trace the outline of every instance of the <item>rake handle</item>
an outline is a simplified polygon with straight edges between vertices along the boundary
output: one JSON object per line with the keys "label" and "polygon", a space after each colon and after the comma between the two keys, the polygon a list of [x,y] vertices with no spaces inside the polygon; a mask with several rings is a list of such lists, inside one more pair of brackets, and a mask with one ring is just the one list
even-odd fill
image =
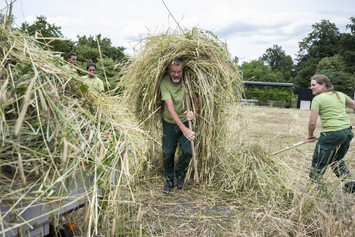
{"label": "rake handle", "polygon": [[[297,143],[294,144],[290,146],[275,152],[274,152],[269,155],[274,155],[282,152],[293,148],[298,146],[304,144],[311,142],[311,140],[307,140]],[[318,140],[318,139],[317,137],[314,141]]]}

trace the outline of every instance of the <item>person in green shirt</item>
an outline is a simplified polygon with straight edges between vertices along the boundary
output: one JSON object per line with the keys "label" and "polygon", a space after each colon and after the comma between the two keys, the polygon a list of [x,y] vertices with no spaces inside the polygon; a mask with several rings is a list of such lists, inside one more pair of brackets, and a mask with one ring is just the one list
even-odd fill
{"label": "person in green shirt", "polygon": [[88,86],[93,86],[101,91],[104,91],[104,86],[102,80],[100,79],[95,75],[96,71],[96,64],[94,63],[90,60],[86,67],[86,69],[88,73],[88,75],[82,77],[85,81]]}
{"label": "person in green shirt", "polygon": [[[186,112],[186,101],[185,88],[183,82],[183,72],[185,63],[182,58],[176,58],[168,65],[168,73],[162,79],[160,84],[161,100],[164,101],[163,118],[163,135],[162,140],[164,175],[166,182],[163,192],[165,194],[169,193],[174,186],[174,157],[178,142],[182,151],[182,152],[176,164],[175,173],[177,180],[177,187],[182,190],[187,169],[192,157],[192,151],[191,142],[196,138],[196,133],[188,128],[188,120],[192,120],[194,117],[194,112],[190,111]],[[194,99],[194,105],[196,112],[199,108],[199,104],[196,96]]]}
{"label": "person in green shirt", "polygon": [[[311,105],[311,113],[308,128],[308,139],[313,142],[317,139],[314,133],[318,116],[320,116],[322,127],[322,131],[315,148],[312,160],[312,167],[310,173],[310,178],[313,180],[317,180],[324,174],[329,164],[338,178],[342,178],[343,180],[352,178],[345,163],[342,159],[346,154],[349,148],[350,142],[354,136],[349,118],[347,117],[346,110],[346,106],[355,109],[355,102],[346,95],[340,92],[336,92],[327,77],[323,75],[316,75],[311,78],[311,87],[313,95],[315,95]],[[355,181],[350,181],[345,184],[345,191],[352,193],[355,192]]]}
{"label": "person in green shirt", "polygon": [[69,55],[68,53],[67,60],[67,64],[65,65],[64,66],[65,69],[73,73],[77,74],[77,70],[72,66],[76,66],[77,62],[77,57],[74,53],[70,53]]}

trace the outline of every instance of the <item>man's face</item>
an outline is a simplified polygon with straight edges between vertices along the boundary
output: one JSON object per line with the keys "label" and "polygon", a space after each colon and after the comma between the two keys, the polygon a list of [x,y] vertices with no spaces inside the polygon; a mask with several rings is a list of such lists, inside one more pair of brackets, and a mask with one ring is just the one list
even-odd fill
{"label": "man's face", "polygon": [[69,59],[68,57],[68,62],[71,64],[76,65],[77,63],[77,57],[72,55]]}
{"label": "man's face", "polygon": [[181,83],[180,82],[182,77],[183,71],[183,65],[170,65],[168,71],[169,74],[172,82],[175,84]]}

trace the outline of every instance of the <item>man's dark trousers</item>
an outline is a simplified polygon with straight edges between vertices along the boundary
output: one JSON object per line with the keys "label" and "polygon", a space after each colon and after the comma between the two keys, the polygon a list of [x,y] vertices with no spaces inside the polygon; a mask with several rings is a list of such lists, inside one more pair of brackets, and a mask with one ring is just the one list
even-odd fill
{"label": "man's dark trousers", "polygon": [[[169,186],[174,186],[174,157],[178,142],[182,150],[182,153],[179,158],[176,165],[175,172],[176,178],[184,180],[187,170],[189,164],[192,156],[191,142],[185,137],[180,129],[176,124],[172,124],[167,122],[163,120],[163,137],[162,142],[163,156],[164,176],[166,179],[166,184],[171,185]],[[184,124],[188,128],[188,121],[184,122]]]}

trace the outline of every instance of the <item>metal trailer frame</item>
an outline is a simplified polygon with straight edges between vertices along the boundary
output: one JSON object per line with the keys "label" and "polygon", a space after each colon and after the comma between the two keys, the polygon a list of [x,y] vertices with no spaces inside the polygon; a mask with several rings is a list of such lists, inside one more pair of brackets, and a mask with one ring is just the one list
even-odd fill
{"label": "metal trailer frame", "polygon": [[[87,199],[86,193],[88,189],[91,189],[93,182],[92,176],[87,178],[84,184],[78,174],[75,178],[67,178],[65,181],[68,192],[64,192],[62,184],[60,182],[56,187],[56,192],[61,194],[61,201],[56,201],[52,199],[44,199],[39,198],[37,201],[33,202],[36,198],[36,194],[30,194],[34,191],[38,191],[40,184],[37,185],[29,190],[23,191],[28,193],[29,196],[34,198],[28,201],[22,200],[15,205],[16,210],[23,210],[21,212],[10,210],[13,206],[6,203],[14,204],[17,201],[3,199],[0,203],[2,221],[2,225],[0,225],[0,237],[4,236],[8,237],[23,236],[24,233],[28,233],[33,237],[45,236],[49,234],[50,230],[49,226],[52,222],[51,217],[54,216],[64,215],[84,206]],[[4,230],[2,227],[3,224]]]}

